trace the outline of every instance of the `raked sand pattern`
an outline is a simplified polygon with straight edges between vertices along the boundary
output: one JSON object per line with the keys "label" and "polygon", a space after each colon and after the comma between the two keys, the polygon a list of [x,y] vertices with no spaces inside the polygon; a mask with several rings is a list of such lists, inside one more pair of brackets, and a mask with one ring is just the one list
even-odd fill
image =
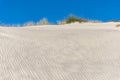
{"label": "raked sand pattern", "polygon": [[32,27],[17,28],[13,27],[8,27],[0,28],[0,80],[120,80],[120,32],[118,28],[115,28],[115,26],[112,22],[108,24],[88,24],[74,25],[54,26]]}

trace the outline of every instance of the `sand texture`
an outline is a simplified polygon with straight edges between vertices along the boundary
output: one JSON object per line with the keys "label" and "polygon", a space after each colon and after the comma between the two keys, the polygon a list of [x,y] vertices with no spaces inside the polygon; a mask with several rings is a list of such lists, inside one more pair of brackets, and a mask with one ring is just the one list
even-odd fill
{"label": "sand texture", "polygon": [[57,26],[46,26],[38,27],[40,26],[34,27],[26,27],[22,28],[18,27],[1,27],[0,30],[0,80],[120,80],[120,30],[117,28],[115,28],[115,24],[111,23],[107,23],[105,24],[76,24]]}

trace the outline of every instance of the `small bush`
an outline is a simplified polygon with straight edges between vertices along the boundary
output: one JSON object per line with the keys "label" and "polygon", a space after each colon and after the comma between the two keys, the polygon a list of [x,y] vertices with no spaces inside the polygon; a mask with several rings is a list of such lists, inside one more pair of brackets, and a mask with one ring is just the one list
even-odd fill
{"label": "small bush", "polygon": [[45,18],[44,18],[38,22],[37,21],[37,25],[48,25],[49,23],[47,19]]}
{"label": "small bush", "polygon": [[66,23],[69,23],[67,24],[77,22],[82,23],[83,22],[87,22],[87,20],[82,18],[78,18],[74,16],[70,16],[70,18],[69,16],[67,20],[66,18]]}
{"label": "small bush", "polygon": [[61,25],[68,24],[76,22],[82,23],[83,22],[87,22],[89,21],[83,18],[79,18],[72,15],[68,17],[68,18],[61,21],[57,21],[57,24]]}

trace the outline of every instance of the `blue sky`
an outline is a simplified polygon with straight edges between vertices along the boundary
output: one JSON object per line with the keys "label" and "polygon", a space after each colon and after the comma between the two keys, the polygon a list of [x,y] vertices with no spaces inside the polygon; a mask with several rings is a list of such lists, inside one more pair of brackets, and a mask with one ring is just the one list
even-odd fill
{"label": "blue sky", "polygon": [[61,20],[65,18],[70,14],[73,14],[79,17],[83,17],[88,19],[92,19],[105,21],[112,20],[120,20],[120,4],[120,0],[0,0],[0,21],[1,23],[10,24],[22,24],[28,21],[32,21],[36,22],[40,20],[41,18],[46,17],[50,22],[54,23],[58,20]]}

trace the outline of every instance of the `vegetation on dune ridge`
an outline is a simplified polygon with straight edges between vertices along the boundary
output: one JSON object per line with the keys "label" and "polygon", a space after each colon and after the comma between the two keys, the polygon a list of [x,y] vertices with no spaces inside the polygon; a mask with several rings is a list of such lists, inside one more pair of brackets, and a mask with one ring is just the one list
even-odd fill
{"label": "vegetation on dune ridge", "polygon": [[50,23],[47,18],[45,18],[41,19],[38,23],[37,21],[37,25],[49,25]]}
{"label": "vegetation on dune ridge", "polygon": [[74,16],[72,16],[68,17],[68,19],[66,21],[67,24],[77,22],[82,23],[83,22],[87,22],[89,21],[83,18],[78,18]]}
{"label": "vegetation on dune ridge", "polygon": [[[98,20],[89,20],[84,18],[73,16],[75,15],[71,15],[69,16],[63,20],[61,21],[59,21],[58,20],[57,25],[61,25],[74,23],[76,22],[81,23],[89,22],[96,23],[102,22]],[[1,26],[14,27],[18,27],[22,26],[20,27],[25,26],[32,26],[45,25],[50,25],[51,24],[48,20],[47,18],[44,18],[42,19],[37,22],[29,21],[23,24],[13,24],[11,25],[1,24]]]}
{"label": "vegetation on dune ridge", "polygon": [[32,21],[28,22],[25,23],[24,26],[29,26],[42,25],[49,25],[50,24],[48,20],[46,19],[48,18],[44,18],[42,19],[36,23]]}
{"label": "vegetation on dune ridge", "polygon": [[[79,18],[75,16],[72,15],[70,16],[64,20],[63,21],[59,21],[57,24],[61,25],[64,24],[68,24],[76,22],[82,23],[83,22],[88,22],[88,20],[83,18]],[[31,21],[24,24],[24,26],[28,26],[41,25],[50,25],[50,23],[47,18],[44,18],[42,19],[36,23],[35,23]]]}
{"label": "vegetation on dune ridge", "polygon": [[58,21],[59,26],[60,25],[63,24],[61,25],[65,24],[69,24],[77,22],[80,23],[84,23],[88,22],[95,23],[99,23],[103,21],[95,20],[89,20],[84,18],[73,16],[75,15],[71,15],[69,16],[65,19],[61,21]]}
{"label": "vegetation on dune ridge", "polygon": [[0,26],[7,27],[18,27],[27,26],[31,26],[44,25],[50,25],[51,23],[46,19],[48,18],[45,18],[41,19],[41,20],[37,22],[31,21],[29,21],[23,24],[5,24],[1,23]]}
{"label": "vegetation on dune ridge", "polygon": [[76,22],[82,23],[83,22],[88,22],[88,20],[83,18],[79,18],[73,15],[70,15],[69,17],[62,21],[59,21],[58,24],[68,24]]}

